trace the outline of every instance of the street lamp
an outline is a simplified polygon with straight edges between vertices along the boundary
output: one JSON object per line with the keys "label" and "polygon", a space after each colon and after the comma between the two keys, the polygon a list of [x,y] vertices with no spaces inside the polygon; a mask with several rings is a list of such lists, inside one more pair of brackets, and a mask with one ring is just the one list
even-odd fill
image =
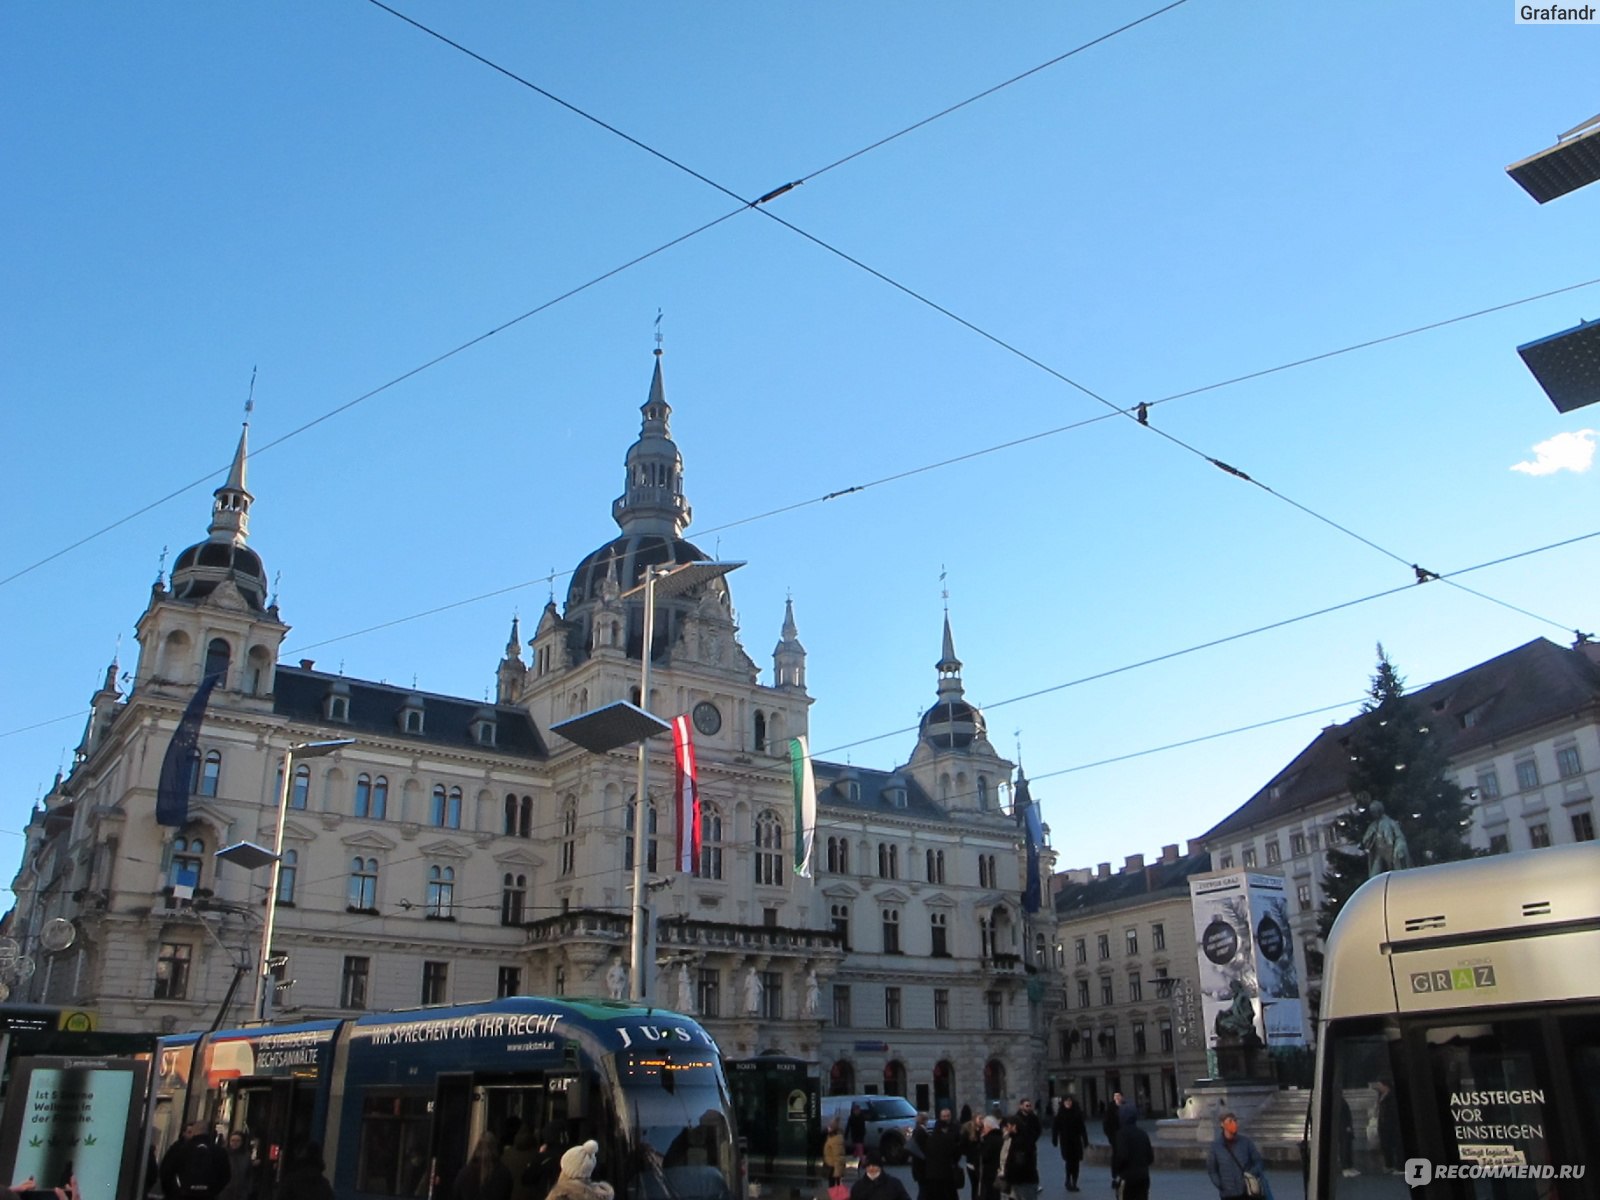
{"label": "street lamp", "polygon": [[1174,1078],[1174,1115],[1182,1102],[1181,1089],[1181,1067],[1180,1054],[1181,1048],[1193,1042],[1191,1027],[1194,1019],[1194,992],[1189,980],[1176,977],[1164,976],[1155,980],[1158,998],[1173,1003],[1169,1018],[1171,1023]]}
{"label": "street lamp", "polygon": [[630,954],[629,998],[638,1004],[646,1001],[649,906],[645,870],[648,831],[647,772],[647,740],[671,726],[648,712],[651,653],[656,601],[677,596],[717,579],[746,564],[739,562],[698,561],[665,568],[645,567],[642,583],[622,594],[622,600],[643,595],[644,611],[639,706],[618,701],[550,728],[594,753],[603,753],[637,741],[636,787],[633,816],[634,834],[633,882],[634,908]]}
{"label": "street lamp", "polygon": [[274,927],[282,865],[284,832],[296,759],[323,757],[356,743],[356,739],[344,738],[291,744],[286,750],[280,783],[274,846],[270,851],[253,842],[241,842],[218,851],[216,857],[252,870],[270,862],[272,867],[258,957],[256,986],[253,1009],[256,1019],[266,1020],[268,1012],[268,977],[270,973],[270,948]]}

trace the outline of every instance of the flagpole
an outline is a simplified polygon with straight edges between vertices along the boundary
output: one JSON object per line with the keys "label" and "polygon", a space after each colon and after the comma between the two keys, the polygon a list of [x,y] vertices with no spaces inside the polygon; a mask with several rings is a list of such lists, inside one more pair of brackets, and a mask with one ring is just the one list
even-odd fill
{"label": "flagpole", "polygon": [[[629,986],[630,999],[638,1004],[646,1000],[646,957],[648,950],[649,903],[646,891],[647,781],[647,740],[640,739],[637,751],[636,790],[634,801],[634,844],[633,867],[634,916],[632,928]],[[647,566],[644,572],[644,614],[639,707],[650,712],[649,683],[654,624],[656,568]]]}

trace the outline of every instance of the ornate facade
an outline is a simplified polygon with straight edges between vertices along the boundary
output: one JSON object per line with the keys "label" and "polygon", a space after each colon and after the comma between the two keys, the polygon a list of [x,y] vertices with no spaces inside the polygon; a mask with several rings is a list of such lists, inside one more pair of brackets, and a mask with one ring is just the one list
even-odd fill
{"label": "ornate facade", "polygon": [[[293,761],[271,950],[270,1005],[304,1019],[526,992],[600,996],[621,993],[630,955],[633,855],[644,854],[653,911],[650,1000],[697,1014],[732,1057],[775,1051],[815,1059],[833,1091],[896,1091],[917,1101],[1006,1102],[1042,1093],[1048,929],[1020,910],[1027,853],[1010,804],[1012,767],[987,740],[982,712],[967,702],[947,616],[934,702],[905,765],[885,772],[820,761],[814,878],[796,878],[788,738],[806,733],[811,697],[792,602],[785,610],[767,681],[742,644],[725,578],[658,600],[652,645],[644,647],[643,572],[707,558],[683,536],[691,521],[658,352],[638,439],[626,453],[624,490],[611,509],[620,533],[577,565],[562,608],[548,603],[526,642],[517,620],[494,672],[493,703],[350,678],[278,659],[288,630],[248,536],[247,438],[215,500],[209,532],[154,585],[138,624],[139,657],[126,695],[109,670],[73,763],[31,819],[10,930],[31,949],[51,917],[72,920],[77,937],[16,986],[17,998],[97,1009],[102,1028],[176,1030],[249,1019],[269,873],[216,860],[217,849],[240,841],[274,846],[285,752],[309,742],[354,739],[329,755]],[[552,724],[620,699],[695,722],[704,843],[692,874],[674,870],[670,808],[652,803],[646,830],[634,829],[635,750],[594,755],[551,732]],[[154,823],[161,760],[201,679],[218,674],[187,771],[188,823],[175,829]],[[649,795],[664,797],[672,770],[670,739],[648,742]],[[641,654],[651,654],[650,695],[639,696]]]}

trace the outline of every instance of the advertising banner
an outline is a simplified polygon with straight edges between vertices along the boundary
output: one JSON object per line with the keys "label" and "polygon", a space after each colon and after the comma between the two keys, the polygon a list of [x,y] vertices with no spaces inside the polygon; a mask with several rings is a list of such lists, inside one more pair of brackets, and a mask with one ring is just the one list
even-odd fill
{"label": "advertising banner", "polygon": [[1284,878],[1239,870],[1190,879],[1191,901],[1197,944],[1203,1030],[1207,1049],[1250,1051],[1269,1045],[1304,1045],[1303,1009]]}
{"label": "advertising banner", "polygon": [[133,1060],[24,1058],[15,1060],[0,1137],[0,1176],[11,1181],[33,1176],[41,1189],[64,1187],[74,1176],[84,1197],[129,1197],[137,1194],[141,1124],[139,1118],[144,1098],[144,1064]]}

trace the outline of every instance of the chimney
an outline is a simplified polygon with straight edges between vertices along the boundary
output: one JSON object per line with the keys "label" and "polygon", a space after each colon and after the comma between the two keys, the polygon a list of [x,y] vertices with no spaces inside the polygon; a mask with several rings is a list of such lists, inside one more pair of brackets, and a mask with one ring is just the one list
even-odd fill
{"label": "chimney", "polygon": [[1109,862],[1103,862],[1098,864],[1096,878],[1101,880],[1110,878],[1111,866]]}
{"label": "chimney", "polygon": [[1165,864],[1171,864],[1177,862],[1179,857],[1177,844],[1171,844],[1162,846],[1162,852],[1161,861]]}
{"label": "chimney", "polygon": [[1200,843],[1194,839],[1190,839],[1185,841],[1185,857],[1192,857],[1201,853],[1203,849]]}
{"label": "chimney", "polygon": [[309,671],[314,669],[314,659],[302,658],[299,664],[301,669]]}
{"label": "chimney", "polygon": [[1144,856],[1141,854],[1126,855],[1125,862],[1124,873],[1132,874],[1142,871],[1144,867]]}

